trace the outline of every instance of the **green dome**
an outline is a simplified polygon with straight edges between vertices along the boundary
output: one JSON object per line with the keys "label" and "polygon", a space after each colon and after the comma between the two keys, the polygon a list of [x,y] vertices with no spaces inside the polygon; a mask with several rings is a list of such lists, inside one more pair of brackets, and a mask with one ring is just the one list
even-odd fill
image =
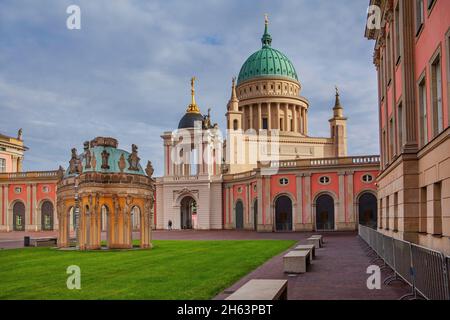
{"label": "green dome", "polygon": [[[82,173],[96,172],[99,173],[120,173],[142,175],[146,175],[138,160],[137,167],[133,168],[131,165],[129,160],[131,153],[117,148],[118,144],[117,140],[113,138],[98,137],[89,142],[85,142],[85,148],[83,153],[78,156],[78,158],[81,163],[82,169],[81,167]],[[65,173],[65,177],[71,176],[75,176],[76,173],[70,173],[70,164]],[[105,156],[106,161],[106,166],[103,168],[103,156]],[[137,148],[134,144],[132,148],[136,148],[135,156],[138,157],[137,152]],[[73,149],[72,152],[76,153],[76,149]]]}
{"label": "green dome", "polygon": [[271,47],[272,38],[267,31],[267,24],[266,22],[265,32],[261,40],[262,42],[262,49],[256,52],[249,57],[243,65],[240,71],[238,79],[238,85],[243,82],[255,78],[272,76],[285,77],[298,82],[298,76],[293,64],[286,55]]}

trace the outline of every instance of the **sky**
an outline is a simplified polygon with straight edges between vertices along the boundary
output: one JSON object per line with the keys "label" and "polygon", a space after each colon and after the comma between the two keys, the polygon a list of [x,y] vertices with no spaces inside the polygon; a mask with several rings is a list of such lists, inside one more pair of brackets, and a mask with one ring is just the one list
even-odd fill
{"label": "sky", "polygon": [[[374,43],[363,38],[368,1],[364,0],[165,0],[0,0],[0,133],[15,136],[19,128],[23,128],[23,137],[28,150],[25,155],[24,170],[55,170],[61,165],[67,168],[72,146],[82,151],[83,142],[99,136],[111,136],[119,139],[119,148],[130,150],[132,144],[138,145],[142,164],[153,161],[156,176],[163,172],[163,151],[161,134],[176,128],[190,101],[190,78],[196,75],[196,100],[204,114],[210,107],[213,121],[225,130],[226,107],[230,94],[232,77],[237,76],[243,63],[254,52],[260,49],[265,13],[269,15],[269,31],[273,39],[272,46],[287,55],[294,64],[302,86],[301,94],[310,101],[309,128],[311,136],[329,136],[329,122],[334,104],[335,84],[339,87],[348,122],[348,146],[350,155],[379,154],[376,73],[372,61]],[[67,7],[74,4],[81,8],[81,30],[70,30],[66,27]]]}

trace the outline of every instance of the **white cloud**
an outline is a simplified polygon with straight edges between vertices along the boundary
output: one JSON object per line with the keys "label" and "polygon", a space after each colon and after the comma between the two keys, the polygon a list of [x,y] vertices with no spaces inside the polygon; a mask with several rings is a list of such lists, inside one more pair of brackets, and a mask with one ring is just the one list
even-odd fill
{"label": "white cloud", "polygon": [[[38,2],[14,1],[0,3],[0,115],[0,125],[4,133],[12,134],[20,127],[24,128],[26,143],[30,146],[25,163],[25,169],[51,169],[68,162],[71,146],[82,147],[82,142],[100,135],[111,135],[119,139],[121,146],[127,150],[132,143],[138,144],[142,159],[151,159],[154,163],[158,174],[162,173],[162,146],[160,134],[176,127],[189,101],[189,78],[194,75],[198,76],[197,99],[204,113],[211,106],[214,120],[224,129],[226,104],[230,94],[230,81],[232,76],[236,76],[244,60],[260,47],[260,39],[263,29],[263,14],[268,12],[270,16],[270,32],[274,39],[273,46],[287,54],[295,65],[303,86],[303,94],[311,101],[310,129],[311,135],[329,135],[328,121],[334,101],[334,84],[339,85],[346,114],[349,118],[349,145],[351,154],[378,153],[378,141],[372,138],[378,134],[377,97],[374,68],[371,64],[372,44],[363,37],[366,3],[360,0],[338,1],[321,0],[239,1],[117,1],[97,0],[59,1],[43,0]],[[82,12],[82,31],[68,31],[65,27],[65,8],[72,3],[80,5]]]}

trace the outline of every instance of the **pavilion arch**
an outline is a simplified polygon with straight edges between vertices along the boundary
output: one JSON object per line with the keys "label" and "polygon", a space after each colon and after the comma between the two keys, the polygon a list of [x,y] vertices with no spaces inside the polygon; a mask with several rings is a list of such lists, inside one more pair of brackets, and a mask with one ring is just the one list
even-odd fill
{"label": "pavilion arch", "polygon": [[10,230],[15,231],[24,231],[26,230],[26,226],[28,222],[27,215],[27,207],[25,203],[21,200],[19,199],[15,199],[10,205],[8,211],[9,221],[8,225],[9,223]]}
{"label": "pavilion arch", "polygon": [[57,221],[56,216],[55,204],[52,199],[48,198],[43,198],[39,203],[37,210],[37,222],[40,226],[40,230],[45,231],[50,231],[55,229],[55,225],[56,221]]}
{"label": "pavilion arch", "polygon": [[239,197],[239,198],[236,199],[234,206],[234,213],[235,229],[238,230],[243,230],[244,228],[244,217],[245,207],[243,199]]}
{"label": "pavilion arch", "polygon": [[287,192],[283,192],[275,196],[272,203],[273,219],[273,226],[275,231],[294,231],[295,219],[295,209],[297,205],[295,198],[291,193]]}
{"label": "pavilion arch", "polygon": [[360,224],[376,229],[378,221],[378,205],[377,194],[375,190],[369,189],[361,190],[355,199],[354,207],[356,220],[358,225]]}
{"label": "pavilion arch", "polygon": [[339,199],[335,193],[329,190],[327,191],[323,191],[316,194],[313,199],[312,206],[314,229],[324,231],[332,231],[336,230],[336,225],[338,212]]}

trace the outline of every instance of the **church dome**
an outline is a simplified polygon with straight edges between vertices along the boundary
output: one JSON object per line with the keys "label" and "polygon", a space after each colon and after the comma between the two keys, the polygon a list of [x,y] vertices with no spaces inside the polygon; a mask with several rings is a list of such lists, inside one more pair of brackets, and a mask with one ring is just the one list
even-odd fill
{"label": "church dome", "polygon": [[248,80],[260,77],[269,77],[273,76],[278,77],[284,77],[294,81],[298,82],[298,76],[294,66],[287,56],[281,52],[271,47],[272,38],[268,32],[268,21],[266,20],[264,36],[261,38],[262,44],[262,49],[252,54],[243,65],[240,71],[238,79],[238,85]]}
{"label": "church dome", "polygon": [[203,116],[199,113],[186,113],[179,122],[178,129],[182,129],[193,128],[195,127],[196,122],[201,122],[201,124],[203,120]]}
{"label": "church dome", "polygon": [[[200,121],[202,124],[204,119],[196,102],[195,97],[195,84],[196,78],[194,77],[192,78],[191,79],[191,103],[188,107],[185,114],[180,121],[178,127],[178,129],[180,129],[195,128],[195,124]],[[202,125],[199,126],[202,127]]]}

